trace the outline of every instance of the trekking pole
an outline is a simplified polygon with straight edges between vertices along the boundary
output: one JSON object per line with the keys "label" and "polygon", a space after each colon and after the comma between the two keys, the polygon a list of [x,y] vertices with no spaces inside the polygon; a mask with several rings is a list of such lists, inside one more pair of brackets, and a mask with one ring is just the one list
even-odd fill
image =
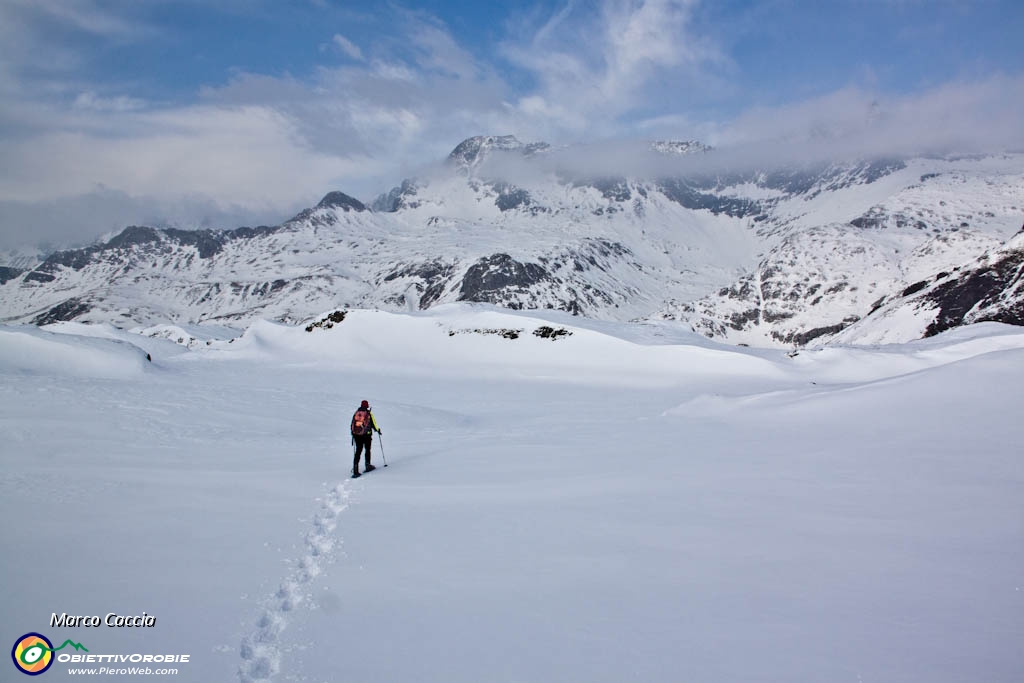
{"label": "trekking pole", "polygon": [[384,455],[382,434],[378,432],[378,435],[380,439],[380,445],[381,455],[383,462],[384,467],[387,467],[386,457]]}

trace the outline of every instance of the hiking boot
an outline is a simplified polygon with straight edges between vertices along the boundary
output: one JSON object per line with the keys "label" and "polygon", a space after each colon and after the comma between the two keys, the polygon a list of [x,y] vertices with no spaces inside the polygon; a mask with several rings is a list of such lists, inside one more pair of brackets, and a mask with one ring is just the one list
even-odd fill
{"label": "hiking boot", "polygon": [[357,470],[353,470],[352,477],[353,478],[357,478],[361,476],[360,472]]}
{"label": "hiking boot", "polygon": [[371,464],[368,464],[363,471],[368,472],[372,471],[376,469],[376,467]]}

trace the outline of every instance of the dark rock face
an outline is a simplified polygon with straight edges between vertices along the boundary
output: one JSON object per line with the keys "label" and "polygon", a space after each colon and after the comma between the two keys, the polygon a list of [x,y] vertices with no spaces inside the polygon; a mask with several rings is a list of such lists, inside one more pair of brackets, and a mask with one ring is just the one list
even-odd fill
{"label": "dark rock face", "polygon": [[715,214],[724,214],[739,218],[760,214],[763,208],[758,202],[746,199],[720,196],[703,192],[697,189],[688,182],[680,179],[667,178],[658,181],[658,188],[668,198],[686,208],[697,210],[708,210]]}
{"label": "dark rock face", "polygon": [[832,325],[815,328],[801,333],[780,334],[776,332],[771,333],[774,339],[785,343],[790,343],[796,346],[804,346],[815,339],[825,336],[836,334],[860,319],[853,316],[840,323]]}
{"label": "dark rock face", "polygon": [[495,201],[495,205],[503,212],[522,207],[528,207],[532,202],[529,192],[510,184],[501,183],[494,186],[499,194]]}
{"label": "dark rock face", "polygon": [[1024,247],[998,253],[991,263],[980,265],[952,280],[941,282],[923,295],[923,299],[939,308],[936,318],[927,328],[924,336],[929,337],[964,324],[991,321],[1024,326]]}
{"label": "dark rock face", "polygon": [[756,308],[750,308],[740,312],[732,313],[728,320],[728,325],[733,329],[738,331],[746,328],[750,325],[759,323],[761,319],[760,313],[760,309]]}
{"label": "dark rock face", "polygon": [[599,190],[603,197],[612,201],[623,202],[630,200],[632,193],[626,178],[600,178],[589,181],[589,185]]}
{"label": "dark rock face", "polygon": [[106,243],[105,247],[109,249],[126,248],[133,246],[159,242],[160,240],[160,233],[155,229],[150,227],[134,226],[128,226],[119,234],[114,237]]}
{"label": "dark rock face", "polygon": [[360,201],[346,194],[339,191],[331,191],[317,204],[316,208],[334,208],[346,211],[354,211],[359,212],[366,211],[367,207]]}
{"label": "dark rock face", "polygon": [[280,230],[280,226],[260,226],[256,227],[242,227],[231,230],[224,233],[226,239],[232,240],[245,239],[249,239],[266,236],[274,233]]}
{"label": "dark rock face", "polygon": [[24,271],[6,266],[0,266],[0,285],[4,284],[10,280],[14,279],[21,275]]}
{"label": "dark rock face", "polygon": [[37,326],[41,326],[58,322],[69,321],[73,320],[79,316],[89,312],[90,306],[75,298],[71,298],[52,308],[46,312],[36,317],[32,322]]}
{"label": "dark rock face", "polygon": [[251,283],[243,285],[240,283],[232,283],[232,289],[249,297],[265,297],[273,294],[281,290],[287,285],[287,281],[282,279],[278,279],[271,282]]}
{"label": "dark rock face", "polygon": [[56,252],[47,257],[44,261],[34,272],[49,273],[61,266],[72,269],[77,271],[82,269],[89,263],[91,258],[94,253],[98,253],[103,247],[88,247],[82,249]]}
{"label": "dark rock face", "polygon": [[930,283],[926,280],[920,281],[909,286],[902,291],[900,295],[905,297],[910,296],[926,288]]}
{"label": "dark rock face", "polygon": [[833,191],[856,184],[869,184],[906,167],[905,161],[889,159],[880,159],[858,163],[853,169],[823,164],[801,167],[775,169],[763,175],[759,184],[767,188],[778,190],[791,195],[806,195],[813,196],[822,191]]}
{"label": "dark rock face", "polygon": [[201,259],[208,259],[220,252],[223,248],[226,238],[225,233],[208,230],[195,230],[163,229],[163,234],[172,242],[184,246],[192,246],[196,248]]}
{"label": "dark rock face", "polygon": [[59,272],[62,268],[68,268],[79,271],[86,267],[92,260],[93,255],[101,251],[104,246],[94,246],[81,249],[55,252],[49,256],[35,269],[24,278],[26,282],[48,283],[56,279],[55,273]]}
{"label": "dark rock face", "polygon": [[454,269],[454,265],[438,260],[410,265],[399,268],[384,276],[383,281],[388,282],[402,278],[415,278],[422,281],[415,286],[420,295],[419,307],[422,311],[428,308],[439,299],[451,279]]}
{"label": "dark rock face", "polygon": [[560,328],[556,329],[550,326],[541,326],[533,331],[534,336],[545,339],[557,340],[566,337],[570,336],[574,333],[564,328]]}
{"label": "dark rock face", "polygon": [[55,276],[37,269],[31,272],[25,276],[25,282],[49,283],[55,280]]}
{"label": "dark rock face", "polygon": [[468,269],[462,281],[458,301],[489,303],[503,303],[502,290],[509,290],[524,292],[531,286],[551,278],[548,273],[542,266],[531,263],[524,264],[513,259],[507,254],[500,253],[482,258]]}
{"label": "dark rock face", "polygon": [[323,329],[327,330],[332,329],[335,324],[339,324],[344,321],[348,311],[337,310],[317,321],[312,322],[305,327],[305,332],[312,332],[316,329]]}
{"label": "dark rock face", "polygon": [[861,177],[865,183],[870,184],[890,174],[906,168],[906,164],[903,160],[887,159],[882,159],[870,162],[864,165],[861,170]]}

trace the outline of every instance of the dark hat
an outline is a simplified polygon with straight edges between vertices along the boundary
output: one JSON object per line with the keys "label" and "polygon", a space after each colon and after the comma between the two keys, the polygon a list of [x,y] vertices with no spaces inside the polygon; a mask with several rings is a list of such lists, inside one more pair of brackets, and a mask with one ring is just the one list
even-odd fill
{"label": "dark hat", "polygon": [[363,400],[361,403],[360,407],[363,409],[367,409],[369,408],[369,404],[367,400]]}

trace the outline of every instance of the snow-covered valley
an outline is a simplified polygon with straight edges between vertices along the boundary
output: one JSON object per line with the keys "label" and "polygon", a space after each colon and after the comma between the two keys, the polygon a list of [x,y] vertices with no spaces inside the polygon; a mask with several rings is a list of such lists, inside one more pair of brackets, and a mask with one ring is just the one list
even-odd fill
{"label": "snow-covered valley", "polygon": [[[852,681],[1005,682],[1018,681],[1024,666],[1024,542],[1022,430],[1011,414],[1024,397],[1024,335],[1020,328],[983,322],[903,345],[809,349],[797,353],[719,345],[675,322],[621,323],[457,304],[414,313],[353,310],[307,329],[257,321],[241,336],[198,326],[131,333],[104,324],[0,327],[0,510],[5,520],[0,575],[6,586],[2,639],[9,643],[28,630],[82,642],[92,652],[189,653],[173,681],[215,681]],[[375,473],[352,481],[348,420],[361,398],[370,400],[384,436],[374,444]],[[143,613],[158,619],[153,629],[49,628],[51,614]],[[70,665],[57,663],[46,675],[63,679]]]}

